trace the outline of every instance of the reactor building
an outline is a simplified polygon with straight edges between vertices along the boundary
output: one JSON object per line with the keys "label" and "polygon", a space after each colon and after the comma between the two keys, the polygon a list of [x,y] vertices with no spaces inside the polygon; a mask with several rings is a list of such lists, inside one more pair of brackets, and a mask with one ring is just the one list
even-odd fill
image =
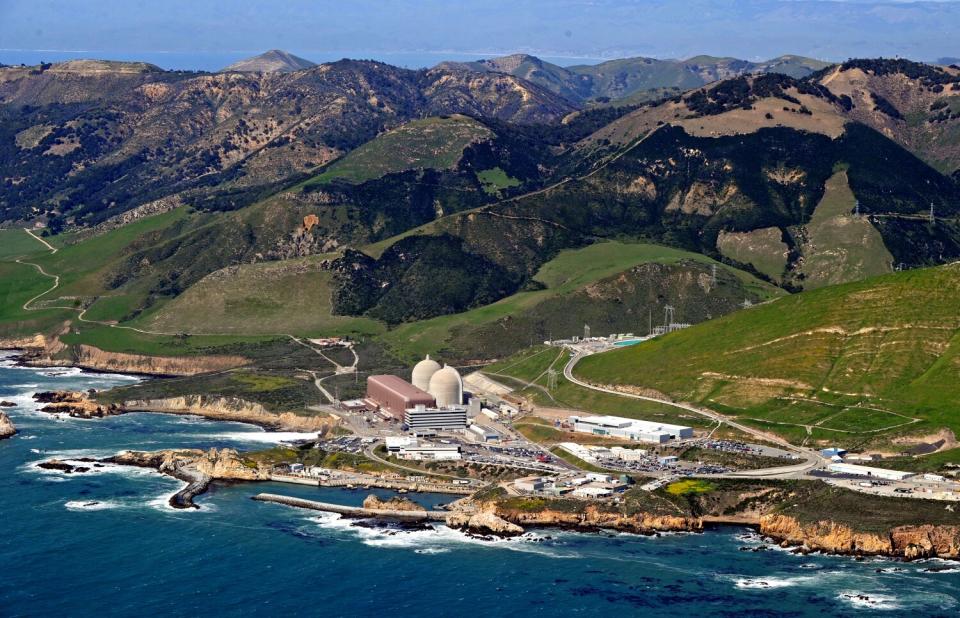
{"label": "reactor building", "polygon": [[410,383],[396,375],[374,375],[367,378],[367,390],[365,399],[368,405],[388,413],[397,419],[404,419],[410,427],[424,428],[433,427],[445,429],[455,427],[466,428],[466,409],[463,405],[464,394],[462,378],[456,369],[448,365],[442,365],[428,356],[413,367]]}

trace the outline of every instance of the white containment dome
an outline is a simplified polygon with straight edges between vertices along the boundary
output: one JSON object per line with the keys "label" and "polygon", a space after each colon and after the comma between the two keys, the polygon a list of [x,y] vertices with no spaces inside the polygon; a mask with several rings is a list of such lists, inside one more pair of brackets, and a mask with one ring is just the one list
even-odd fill
{"label": "white containment dome", "polygon": [[444,365],[442,369],[434,373],[430,380],[428,391],[435,399],[438,407],[443,407],[462,404],[463,396],[463,387],[462,380],[456,369],[448,365]]}
{"label": "white containment dome", "polygon": [[441,365],[437,362],[432,360],[428,354],[425,359],[417,363],[414,367],[412,371],[411,383],[417,388],[429,392],[430,381],[434,374],[441,370]]}

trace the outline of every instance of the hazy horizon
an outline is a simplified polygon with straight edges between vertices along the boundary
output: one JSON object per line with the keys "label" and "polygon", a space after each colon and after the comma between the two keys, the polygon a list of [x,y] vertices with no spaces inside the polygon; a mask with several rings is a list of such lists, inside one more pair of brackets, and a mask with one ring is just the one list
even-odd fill
{"label": "hazy horizon", "polygon": [[281,3],[247,0],[201,3],[171,0],[160,6],[145,1],[79,0],[66,4],[53,0],[0,0],[0,62],[13,64],[85,58],[149,61],[169,69],[216,70],[239,59],[278,48],[317,62],[326,62],[346,57],[375,59],[413,68],[432,65],[443,60],[467,60],[516,53],[528,53],[562,65],[587,64],[623,57],[686,58],[700,54],[762,60],[790,53],[836,62],[851,57],[901,56],[924,61],[960,56],[956,33],[960,28],[960,2],[845,0],[752,0],[746,1],[692,0],[683,4],[661,0],[555,0],[493,0],[455,5],[437,0],[425,0],[411,7],[398,2],[363,0],[349,3],[297,0]]}

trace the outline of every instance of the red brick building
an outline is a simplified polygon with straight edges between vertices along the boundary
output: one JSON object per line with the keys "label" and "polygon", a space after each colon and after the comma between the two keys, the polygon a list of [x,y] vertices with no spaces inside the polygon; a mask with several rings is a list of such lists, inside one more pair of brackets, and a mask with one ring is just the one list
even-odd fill
{"label": "red brick building", "polygon": [[403,419],[404,411],[417,405],[424,405],[430,407],[435,406],[435,398],[428,393],[414,386],[408,382],[394,375],[372,375],[367,378],[367,384],[366,399],[376,403],[380,408],[389,412],[397,419]]}

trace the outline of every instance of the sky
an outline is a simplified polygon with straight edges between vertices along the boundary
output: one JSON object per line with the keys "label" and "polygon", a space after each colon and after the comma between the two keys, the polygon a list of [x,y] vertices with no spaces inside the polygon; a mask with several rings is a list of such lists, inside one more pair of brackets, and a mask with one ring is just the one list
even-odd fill
{"label": "sky", "polygon": [[214,70],[240,58],[277,48],[320,62],[346,57],[378,59],[406,66],[429,66],[444,59],[468,59],[525,51],[565,65],[622,57],[686,58],[700,53],[758,60],[790,53],[837,61],[852,57],[901,56],[921,60],[960,56],[960,1],[788,0],[481,0],[469,2],[437,0],[0,0],[0,61],[8,64],[85,57],[151,61],[167,68]]}

